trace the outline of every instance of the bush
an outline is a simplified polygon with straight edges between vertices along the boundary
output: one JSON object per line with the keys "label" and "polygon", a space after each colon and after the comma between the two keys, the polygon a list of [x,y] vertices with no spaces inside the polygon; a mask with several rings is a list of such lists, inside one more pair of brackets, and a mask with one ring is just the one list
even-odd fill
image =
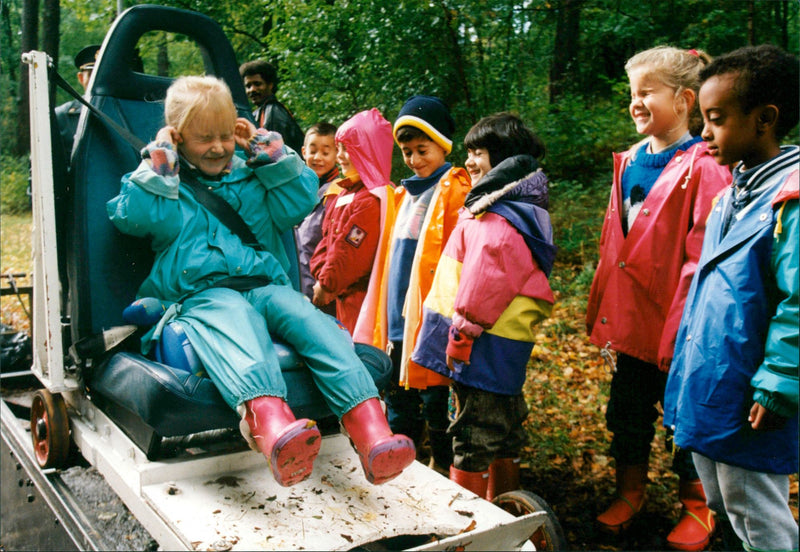
{"label": "bush", "polygon": [[28,156],[18,157],[4,153],[0,158],[0,214],[21,214],[30,210],[30,199],[28,195],[29,175],[30,174]]}
{"label": "bush", "polygon": [[556,260],[560,263],[581,266],[595,263],[597,259],[599,239],[611,184],[611,169],[609,160],[606,171],[596,174],[593,179],[585,182],[570,180],[552,180],[550,184],[550,213],[554,231],[554,241],[558,248]]}
{"label": "bush", "polygon": [[567,95],[559,100],[557,104],[547,106],[547,111],[537,117],[537,130],[548,148],[545,163],[550,179],[569,179],[581,187],[591,185],[598,175],[598,169],[603,172],[611,170],[611,152],[622,151],[640,139],[628,114],[628,101],[627,82],[614,85],[611,99],[604,99]]}

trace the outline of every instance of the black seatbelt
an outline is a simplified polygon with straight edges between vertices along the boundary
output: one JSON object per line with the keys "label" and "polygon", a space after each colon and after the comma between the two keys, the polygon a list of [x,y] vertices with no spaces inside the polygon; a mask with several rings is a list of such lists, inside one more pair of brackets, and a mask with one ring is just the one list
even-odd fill
{"label": "black seatbelt", "polygon": [[[197,180],[192,170],[184,160],[180,158],[181,166],[180,181],[190,189],[195,199],[217,217],[219,221],[239,237],[243,244],[257,250],[261,251],[265,249],[259,242],[249,227],[234,208],[226,201]],[[86,107],[97,118],[118,134],[139,153],[147,144],[126,128],[120,125],[110,117],[92,105],[68,83],[50,66],[48,70],[48,75],[54,82]]]}

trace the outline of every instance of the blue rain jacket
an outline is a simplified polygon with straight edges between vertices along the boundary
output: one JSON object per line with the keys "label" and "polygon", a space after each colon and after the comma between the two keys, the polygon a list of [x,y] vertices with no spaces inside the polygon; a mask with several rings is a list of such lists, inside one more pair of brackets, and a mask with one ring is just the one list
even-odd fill
{"label": "blue rain jacket", "polygon": [[[665,392],[664,424],[674,429],[675,444],[717,461],[754,471],[779,474],[796,473],[798,465],[798,290],[798,147],[789,147],[779,156],[764,165],[752,178],[761,180],[753,190],[750,201],[726,235],[722,237],[722,220],[733,189],[724,193],[710,214],[701,257],[688,296],[677,336],[675,354]],[[747,419],[754,400],[789,419],[783,429],[772,431],[754,431]]]}

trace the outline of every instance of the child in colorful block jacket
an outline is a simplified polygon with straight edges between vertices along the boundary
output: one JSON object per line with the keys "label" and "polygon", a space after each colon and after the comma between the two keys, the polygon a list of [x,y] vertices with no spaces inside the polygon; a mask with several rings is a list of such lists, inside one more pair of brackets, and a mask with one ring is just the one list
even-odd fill
{"label": "child in colorful block jacket", "polygon": [[481,119],[464,138],[469,156],[465,165],[474,182],[456,227],[446,245],[423,308],[423,323],[411,361],[453,379],[452,390],[456,400],[456,415],[447,432],[453,437],[454,458],[449,477],[478,495],[490,498],[517,487],[519,479],[519,454],[527,439],[522,424],[528,413],[522,389],[534,341],[534,325],[550,315],[554,298],[548,280],[555,253],[549,216],[547,179],[537,161],[544,153],[544,144],[515,116],[504,112]]}

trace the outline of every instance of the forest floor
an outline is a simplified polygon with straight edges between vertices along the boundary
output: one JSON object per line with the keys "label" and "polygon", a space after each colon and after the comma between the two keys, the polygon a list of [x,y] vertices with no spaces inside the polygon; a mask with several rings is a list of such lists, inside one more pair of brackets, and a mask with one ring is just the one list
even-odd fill
{"label": "forest floor", "polygon": [[[607,454],[611,436],[605,426],[605,414],[612,374],[596,346],[589,343],[584,324],[586,293],[572,295],[559,291],[586,287],[579,280],[587,280],[589,269],[563,265],[555,267],[551,280],[555,280],[557,301],[551,318],[543,323],[531,361],[525,391],[530,411],[527,422],[530,438],[523,460],[522,487],[544,498],[558,517],[571,550],[666,550],[666,538],[679,517],[678,478],[671,470],[671,456],[666,449],[664,428],[659,425],[652,445],[646,505],[624,536],[613,538],[598,532],[593,519],[609,505],[614,489],[614,460]],[[796,519],[798,515],[798,483],[796,475],[792,480],[790,503]],[[721,537],[715,534],[709,550],[724,550]],[[565,280],[567,285],[558,286],[558,279]]]}
{"label": "forest floor", "polygon": [[[554,511],[564,531],[569,550],[664,550],[666,537],[678,518],[680,507],[677,498],[678,479],[670,470],[671,459],[666,449],[664,429],[659,426],[653,443],[646,506],[623,537],[606,537],[596,530],[594,519],[608,504],[613,493],[614,465],[608,454],[610,435],[605,426],[605,412],[612,372],[601,357],[598,348],[590,344],[585,334],[584,317],[587,291],[593,272],[592,267],[573,264],[556,264],[551,279],[557,301],[551,317],[542,323],[529,367],[529,374],[524,391],[528,401],[530,412],[526,425],[531,438],[523,456],[522,487],[543,497]],[[2,247],[1,273],[31,273],[29,244],[30,216],[4,216],[0,232]],[[2,322],[19,330],[28,331],[28,320],[16,296],[4,296],[2,300]],[[791,504],[796,518],[798,511],[798,481],[794,476],[791,489]],[[720,537],[714,537],[711,550],[723,550]]]}

